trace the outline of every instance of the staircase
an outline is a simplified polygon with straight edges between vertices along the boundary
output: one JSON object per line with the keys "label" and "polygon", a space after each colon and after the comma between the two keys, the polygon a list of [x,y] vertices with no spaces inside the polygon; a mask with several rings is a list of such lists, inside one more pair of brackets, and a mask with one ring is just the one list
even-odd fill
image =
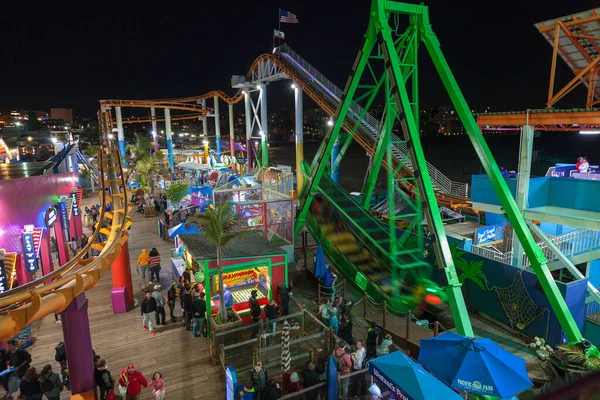
{"label": "staircase", "polygon": [[[280,57],[292,68],[321,93],[337,106],[343,96],[343,91],[336,86],[288,46],[285,44],[276,48],[276,54]],[[470,196],[470,186],[466,183],[456,182],[452,181],[436,168],[427,161],[427,168],[432,180],[433,186],[435,190],[441,192],[467,198]],[[358,104],[353,102],[350,108],[347,118],[351,119],[354,125],[358,120],[360,123],[360,129],[371,137],[375,143],[379,140],[383,128],[383,124],[366,111]],[[408,149],[405,143],[392,133],[391,136],[392,148],[392,152],[395,158],[403,163],[409,170],[414,172],[414,168],[408,155]]]}

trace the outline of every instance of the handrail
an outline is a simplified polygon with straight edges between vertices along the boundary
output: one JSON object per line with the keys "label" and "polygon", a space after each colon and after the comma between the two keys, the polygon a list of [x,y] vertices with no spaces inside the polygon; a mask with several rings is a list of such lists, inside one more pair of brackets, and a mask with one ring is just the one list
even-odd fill
{"label": "handrail", "polygon": [[[297,53],[286,44],[276,47],[279,52],[286,55],[308,73],[325,91],[330,96],[339,102],[343,96],[343,91],[330,81]],[[469,191],[469,186],[465,183],[452,181],[430,163],[426,161],[427,168],[433,181],[437,183],[446,193],[468,197]],[[351,103],[350,108],[355,119],[362,118],[361,124],[374,138],[378,138],[382,129],[382,124],[377,119],[367,112],[356,102]],[[408,154],[408,149],[405,143],[401,141],[393,132],[391,140],[400,153],[397,157],[406,159],[406,154]],[[413,167],[408,158],[405,163],[410,170],[414,171]]]}
{"label": "handrail", "polygon": [[[590,251],[595,248],[600,248],[600,231],[584,229],[577,230],[553,237],[550,239],[559,249],[564,256],[569,257],[582,252]],[[471,253],[490,259],[508,264],[511,264],[512,255],[512,251],[504,252],[500,252],[483,246],[473,245]],[[542,251],[549,262],[556,261],[558,258],[542,240],[536,243]],[[523,268],[530,268],[530,260],[523,251],[522,258],[523,256],[522,264]]]}
{"label": "handrail", "polygon": [[[6,292],[0,299],[0,306],[5,308],[0,314],[0,340],[8,339],[12,337],[22,328],[52,313],[62,312],[76,296],[86,290],[91,289],[120,253],[123,239],[128,237],[126,230],[130,220],[127,216],[129,206],[127,202],[126,183],[120,158],[117,149],[105,147],[108,156],[112,157],[118,168],[124,198],[122,204],[123,208],[113,210],[111,233],[99,255],[90,261],[82,259],[86,252],[82,251],[72,260],[62,267],[52,273],[33,282],[29,286],[24,285],[12,291]],[[43,282],[47,281],[50,277],[57,279],[49,285],[38,286]],[[106,201],[106,196],[103,191],[102,200],[103,208],[101,212],[102,217]],[[95,244],[91,240],[83,250],[88,250]],[[101,228],[99,223],[92,237],[96,237]],[[84,265],[80,270],[73,271],[74,266],[78,264]],[[102,188],[106,187],[104,180],[102,180]],[[101,163],[102,172],[104,172],[104,163]]]}

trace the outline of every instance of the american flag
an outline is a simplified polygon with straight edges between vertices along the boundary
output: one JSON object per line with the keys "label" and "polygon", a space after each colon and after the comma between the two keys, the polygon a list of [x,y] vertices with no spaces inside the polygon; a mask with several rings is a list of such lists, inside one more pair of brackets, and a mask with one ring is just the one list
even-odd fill
{"label": "american flag", "polygon": [[285,10],[280,10],[280,22],[287,23],[299,23],[299,21],[296,15]]}

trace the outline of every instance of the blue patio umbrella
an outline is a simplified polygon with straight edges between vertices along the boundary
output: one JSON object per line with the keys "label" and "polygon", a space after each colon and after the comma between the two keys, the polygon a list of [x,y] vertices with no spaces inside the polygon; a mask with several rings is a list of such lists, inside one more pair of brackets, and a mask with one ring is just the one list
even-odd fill
{"label": "blue patio umbrella", "polygon": [[517,394],[533,386],[527,374],[525,360],[506,351],[490,339],[485,338],[477,339],[467,337],[451,332],[447,332],[436,337],[427,339],[421,339],[421,346],[419,356],[419,362],[440,379],[452,387],[464,391],[503,398]]}
{"label": "blue patio umbrella", "polygon": [[460,396],[442,382],[428,372],[421,366],[401,351],[396,351],[387,355],[378,357],[369,362],[369,373],[373,376],[391,392],[397,398],[406,398],[416,400],[462,400]]}
{"label": "blue patio umbrella", "polygon": [[326,268],[326,264],[323,249],[321,245],[320,244],[317,248],[316,254],[315,271],[314,270],[315,277],[319,278],[319,279],[323,277],[325,273]]}

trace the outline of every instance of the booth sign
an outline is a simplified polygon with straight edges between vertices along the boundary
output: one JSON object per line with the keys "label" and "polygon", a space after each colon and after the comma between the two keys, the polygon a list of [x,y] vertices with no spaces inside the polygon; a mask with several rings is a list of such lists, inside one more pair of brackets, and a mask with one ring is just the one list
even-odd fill
{"label": "booth sign", "polygon": [[72,192],[70,195],[72,203],[72,208],[73,216],[77,217],[78,216],[80,215],[79,201],[77,192]]}
{"label": "booth sign", "polygon": [[58,205],[60,218],[63,229],[68,229],[69,225],[68,215],[67,210],[67,206],[65,202],[62,201],[58,203]]}
{"label": "booth sign", "polygon": [[484,227],[477,229],[476,234],[476,244],[481,245],[492,245],[503,241],[504,224],[498,224]]}
{"label": "booth sign", "polygon": [[404,391],[394,383],[390,381],[387,377],[380,373],[380,371],[376,368],[374,368],[372,364],[369,364],[369,370],[370,374],[376,378],[384,385],[388,388],[393,395],[397,396],[398,399],[403,400],[415,400],[410,396]]}
{"label": "booth sign", "polygon": [[34,243],[33,232],[22,232],[22,239],[24,251],[24,255],[25,265],[28,272],[36,272],[38,268],[38,264],[36,252]]}
{"label": "booth sign", "polygon": [[2,293],[8,290],[8,285],[6,273],[4,267],[4,258],[5,252],[1,250],[0,251],[0,293]]}
{"label": "booth sign", "polygon": [[45,219],[45,224],[47,229],[52,228],[57,219],[57,214],[56,209],[55,207],[51,207],[46,211],[44,221]]}

